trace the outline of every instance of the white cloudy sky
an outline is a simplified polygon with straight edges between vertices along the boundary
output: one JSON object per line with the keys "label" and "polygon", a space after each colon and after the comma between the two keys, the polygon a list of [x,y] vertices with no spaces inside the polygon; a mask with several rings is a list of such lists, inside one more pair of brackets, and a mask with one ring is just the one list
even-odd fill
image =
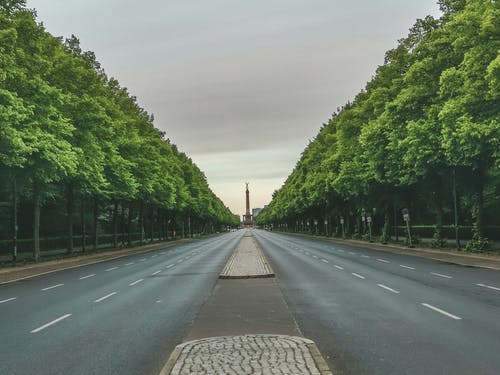
{"label": "white cloudy sky", "polygon": [[74,33],[79,38],[84,49],[94,51],[109,76],[115,77],[137,97],[142,107],[155,115],[155,125],[166,132],[168,137],[193,159],[205,173],[214,192],[237,214],[245,213],[244,182],[250,181],[252,207],[261,207],[270,201],[272,192],[280,187],[293,168],[303,149],[335,109],[354,97],[371,77],[382,62],[385,51],[396,46],[398,39],[404,36],[417,18],[439,14],[436,0],[105,0],[27,0],[28,6],[37,10],[39,19],[53,35],[67,37]]}

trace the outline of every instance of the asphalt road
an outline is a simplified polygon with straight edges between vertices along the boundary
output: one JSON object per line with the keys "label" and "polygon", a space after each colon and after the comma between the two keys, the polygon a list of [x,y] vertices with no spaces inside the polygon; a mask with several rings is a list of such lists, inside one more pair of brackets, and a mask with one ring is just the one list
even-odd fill
{"label": "asphalt road", "polygon": [[347,245],[341,245],[295,236],[259,231],[254,231],[256,236],[277,275],[286,300],[305,337],[314,340],[331,367],[344,374],[500,374],[500,271],[459,266],[411,256],[395,254]]}
{"label": "asphalt road", "polygon": [[182,244],[164,249],[49,274],[0,286],[0,375],[19,375],[136,374],[141,375],[158,374],[173,349],[184,337],[203,303],[208,299],[220,272],[244,232],[239,231]]}

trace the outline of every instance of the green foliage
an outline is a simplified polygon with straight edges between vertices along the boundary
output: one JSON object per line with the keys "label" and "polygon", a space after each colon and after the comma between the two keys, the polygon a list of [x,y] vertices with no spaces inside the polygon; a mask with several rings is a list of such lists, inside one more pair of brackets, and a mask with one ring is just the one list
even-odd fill
{"label": "green foliage", "polygon": [[[429,17],[417,21],[406,38],[400,40],[396,48],[387,52],[384,64],[377,69],[377,73],[356,98],[337,111],[303,152],[296,166],[281,188],[273,196],[273,200],[257,219],[260,224],[267,224],[303,220],[317,216],[343,216],[352,223],[350,228],[360,228],[359,217],[362,208],[376,207],[379,214],[377,232],[383,234],[381,240],[386,241],[390,232],[388,214],[397,213],[396,221],[402,207],[412,207],[411,212],[427,218],[433,214],[439,226],[444,215],[453,218],[452,189],[459,193],[457,206],[463,222],[473,221],[477,229],[476,242],[482,246],[485,241],[482,235],[484,208],[498,207],[498,194],[483,195],[489,191],[498,191],[498,172],[500,168],[500,59],[500,12],[495,1],[477,0],[440,0],[439,4],[443,13],[440,19]],[[436,228],[435,246],[442,246],[444,242]],[[355,229],[354,238],[363,236]]]}
{"label": "green foliage", "polygon": [[94,199],[104,205],[114,202],[147,204],[150,210],[171,217],[178,215],[188,215],[194,220],[214,225],[235,224],[235,218],[210,189],[203,174],[194,163],[178,150],[153,124],[153,117],[138,105],[136,99],[113,78],[108,78],[92,52],[83,52],[75,35],[65,41],[48,34],[41,24],[37,24],[34,12],[25,8],[25,0],[0,0],[0,175],[15,176],[21,189],[21,199],[34,202],[35,210],[50,198],[59,199],[69,191],[68,211],[72,212],[73,192],[81,199]]}

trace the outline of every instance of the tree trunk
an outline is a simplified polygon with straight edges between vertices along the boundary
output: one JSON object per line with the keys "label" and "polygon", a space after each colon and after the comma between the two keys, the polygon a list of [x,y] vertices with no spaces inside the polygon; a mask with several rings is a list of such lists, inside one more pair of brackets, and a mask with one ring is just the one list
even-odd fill
{"label": "tree trunk", "polygon": [[68,246],[67,251],[70,255],[73,251],[74,246],[73,233],[73,216],[74,194],[73,187],[70,183],[67,186],[67,222],[68,228],[67,226],[68,234]]}
{"label": "tree trunk", "polygon": [[116,199],[114,200],[113,217],[113,248],[117,248],[118,244],[118,203]]}
{"label": "tree trunk", "polygon": [[128,209],[127,226],[127,244],[129,247],[132,245],[131,232],[132,224],[132,220],[133,202],[131,201],[130,200]]}
{"label": "tree trunk", "polygon": [[140,200],[139,217],[139,221],[140,239],[140,245],[143,245],[144,239],[144,204],[143,200]]}
{"label": "tree trunk", "polygon": [[93,250],[97,252],[98,246],[98,216],[99,204],[98,199],[96,196],[94,199],[93,222],[93,232],[94,236],[93,243]]}
{"label": "tree trunk", "polygon": [[39,187],[35,182],[34,186],[33,199],[34,206],[33,215],[34,213],[33,220],[33,230],[34,254],[33,252],[35,262],[39,261],[40,253],[40,222],[41,200]]}
{"label": "tree trunk", "polygon": [[17,259],[18,235],[18,223],[17,200],[17,184],[16,177],[13,178],[12,193],[12,205],[13,213],[12,211],[13,219],[13,262],[15,263]]}
{"label": "tree trunk", "polygon": [[83,196],[81,199],[80,211],[81,221],[81,234],[82,252],[85,252],[86,250],[86,235],[85,230],[86,232],[85,223],[85,208],[84,203],[85,205],[85,200]]}

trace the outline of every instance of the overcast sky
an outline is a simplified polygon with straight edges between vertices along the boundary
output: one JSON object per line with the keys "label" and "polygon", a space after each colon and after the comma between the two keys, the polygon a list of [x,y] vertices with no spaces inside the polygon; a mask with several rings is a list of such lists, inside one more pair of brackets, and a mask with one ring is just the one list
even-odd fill
{"label": "overcast sky", "polygon": [[261,207],[270,201],[272,192],[280,187],[295,165],[303,149],[337,108],[353,98],[373,75],[378,65],[383,63],[384,53],[397,45],[397,40],[405,36],[416,19],[427,15],[440,16],[435,0],[109,0],[27,0],[28,6],[37,10],[38,18],[53,35],[67,37],[74,34],[79,38],[83,49],[94,51],[108,75],[116,78],[137,97],[140,105],[155,116],[155,126],[165,131],[170,139],[193,159],[205,173],[212,189],[234,213],[243,214],[245,210],[245,182],[250,181],[251,207]]}

